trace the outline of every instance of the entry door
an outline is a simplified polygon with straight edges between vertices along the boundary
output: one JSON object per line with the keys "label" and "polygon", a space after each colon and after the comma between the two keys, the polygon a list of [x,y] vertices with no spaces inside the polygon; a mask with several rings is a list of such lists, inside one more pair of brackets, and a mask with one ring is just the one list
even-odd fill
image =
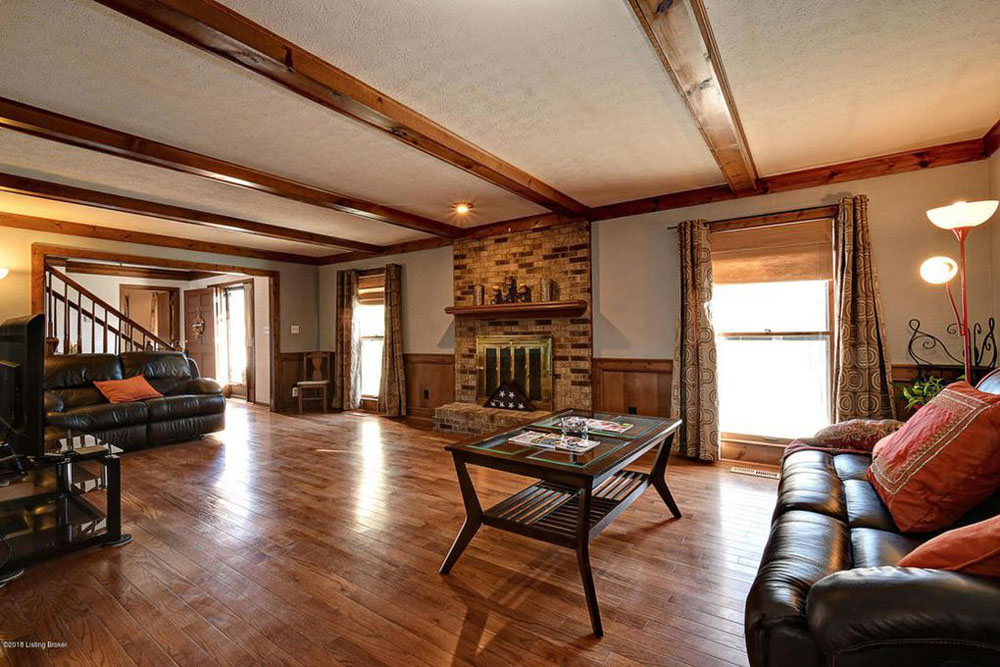
{"label": "entry door", "polygon": [[196,361],[202,375],[211,378],[216,378],[215,310],[214,303],[215,290],[211,288],[184,291],[185,326],[185,348],[189,356]]}

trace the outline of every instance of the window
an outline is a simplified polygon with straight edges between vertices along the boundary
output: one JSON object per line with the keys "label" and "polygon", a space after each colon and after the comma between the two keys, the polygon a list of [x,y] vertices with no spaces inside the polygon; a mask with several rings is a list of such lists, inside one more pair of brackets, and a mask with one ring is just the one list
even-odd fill
{"label": "window", "polygon": [[384,303],[384,271],[376,274],[363,275],[359,277],[359,293],[356,322],[358,327],[361,349],[360,369],[361,377],[361,395],[365,398],[377,398],[380,391],[384,337],[385,310]]}
{"label": "window", "polygon": [[772,227],[713,233],[713,268],[716,278],[713,292],[712,311],[717,341],[720,424],[724,439],[782,442],[809,435],[831,422],[832,313],[832,226],[829,220]]}

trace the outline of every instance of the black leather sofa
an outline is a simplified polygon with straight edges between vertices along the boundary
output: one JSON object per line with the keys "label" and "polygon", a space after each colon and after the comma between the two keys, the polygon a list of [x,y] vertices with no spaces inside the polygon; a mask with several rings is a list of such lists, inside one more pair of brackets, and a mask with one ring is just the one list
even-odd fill
{"label": "black leather sofa", "polygon": [[[226,404],[220,385],[213,380],[199,377],[197,365],[182,352],[140,351],[120,354],[53,355],[46,358],[44,383],[45,393],[46,427],[68,428],[94,434],[126,450],[175,441],[187,440],[224,429]],[[165,396],[138,402],[110,404],[96,388],[93,382],[127,378],[143,374],[151,385]]]}
{"label": "black leather sofa", "polygon": [[[813,451],[791,453],[783,463],[772,527],[757,576],[746,601],[745,628],[748,655],[751,667],[894,667],[1000,667],[1000,580],[947,571],[896,567],[898,560],[934,535],[901,534],[865,474],[871,459],[866,455]],[[956,526],[975,522],[1000,514],[1000,492],[961,519]],[[979,384],[981,390],[1000,394],[1000,374],[996,370]]]}

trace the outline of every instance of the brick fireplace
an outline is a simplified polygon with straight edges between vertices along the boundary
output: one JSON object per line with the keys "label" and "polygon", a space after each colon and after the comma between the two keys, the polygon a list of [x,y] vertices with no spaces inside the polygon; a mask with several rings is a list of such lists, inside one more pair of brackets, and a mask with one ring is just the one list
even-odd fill
{"label": "brick fireplace", "polygon": [[519,423],[531,418],[531,413],[480,408],[482,388],[476,386],[480,381],[482,360],[477,364],[477,341],[507,337],[551,338],[552,380],[551,408],[556,410],[571,407],[588,409],[592,406],[591,387],[592,355],[591,235],[589,223],[584,221],[544,229],[515,232],[504,236],[458,239],[454,245],[454,302],[456,307],[473,306],[475,285],[484,283],[489,301],[491,285],[505,282],[511,277],[532,288],[532,301],[539,300],[539,279],[548,278],[554,282],[553,300],[580,300],[586,304],[582,312],[567,316],[521,317],[506,319],[493,319],[470,316],[455,316],[455,403],[436,408],[434,421],[437,429],[462,433],[479,433]]}

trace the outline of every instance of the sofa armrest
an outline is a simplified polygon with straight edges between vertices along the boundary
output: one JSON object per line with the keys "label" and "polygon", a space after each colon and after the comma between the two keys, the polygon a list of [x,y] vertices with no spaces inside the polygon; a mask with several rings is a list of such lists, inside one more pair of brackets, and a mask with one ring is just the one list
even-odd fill
{"label": "sofa armrest", "polygon": [[185,393],[192,394],[222,394],[222,386],[214,380],[209,378],[200,377],[190,381],[187,386]]}
{"label": "sofa armrest", "polygon": [[65,408],[63,400],[55,393],[46,391],[44,394],[44,409],[46,413],[53,412],[63,412]]}
{"label": "sofa armrest", "polygon": [[989,646],[1000,650],[1000,580],[941,570],[889,566],[846,570],[827,576],[812,587],[807,600],[807,620],[811,635],[826,654],[841,653],[875,645],[892,645],[902,649],[930,643],[945,643]]}

